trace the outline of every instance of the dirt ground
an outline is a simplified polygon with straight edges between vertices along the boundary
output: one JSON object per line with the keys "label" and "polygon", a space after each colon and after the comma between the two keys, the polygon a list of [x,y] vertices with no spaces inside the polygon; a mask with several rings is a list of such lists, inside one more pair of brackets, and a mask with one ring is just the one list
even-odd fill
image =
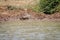
{"label": "dirt ground", "polygon": [[5,21],[18,19],[19,20],[27,20],[31,19],[36,20],[44,20],[42,19],[46,20],[44,19],[53,20],[60,20],[60,12],[57,12],[53,14],[49,15],[43,13],[39,13],[35,12],[30,9],[23,9],[11,10],[6,9],[1,7],[0,10],[0,21]]}

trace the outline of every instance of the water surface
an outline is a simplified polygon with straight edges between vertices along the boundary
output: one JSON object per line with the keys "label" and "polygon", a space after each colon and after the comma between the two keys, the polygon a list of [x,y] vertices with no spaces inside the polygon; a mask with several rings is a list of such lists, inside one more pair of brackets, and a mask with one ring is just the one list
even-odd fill
{"label": "water surface", "polygon": [[28,20],[30,21],[9,21],[0,23],[0,40],[60,40],[60,22],[57,22],[53,21],[55,22],[51,21],[32,21]]}

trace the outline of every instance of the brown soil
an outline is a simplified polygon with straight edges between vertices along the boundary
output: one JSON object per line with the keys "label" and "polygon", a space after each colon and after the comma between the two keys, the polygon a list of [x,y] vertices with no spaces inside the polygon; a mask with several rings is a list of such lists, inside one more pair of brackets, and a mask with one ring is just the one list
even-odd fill
{"label": "brown soil", "polygon": [[4,9],[0,8],[0,21],[7,21],[13,19],[13,20],[17,19],[22,20],[30,20],[28,19],[39,20],[48,19],[49,20],[54,19],[52,20],[58,19],[56,20],[60,19],[60,12],[58,12],[54,14],[49,15],[42,13],[37,13],[33,11],[30,9],[25,10],[23,9],[11,10]]}

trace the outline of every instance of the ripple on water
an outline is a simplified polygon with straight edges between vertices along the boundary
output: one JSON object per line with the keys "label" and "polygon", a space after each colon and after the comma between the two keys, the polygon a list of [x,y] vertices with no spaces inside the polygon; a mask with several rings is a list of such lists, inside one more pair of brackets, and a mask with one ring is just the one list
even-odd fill
{"label": "ripple on water", "polygon": [[[27,31],[30,31],[34,29],[29,29],[27,30],[28,29],[25,30],[24,28],[25,31],[21,32],[21,29],[20,29],[16,31],[15,32],[13,36],[13,40],[60,40],[60,32],[58,31],[59,30],[54,27],[50,29],[50,27],[46,28],[43,28],[44,31],[48,29],[50,30],[46,33],[47,32],[36,32],[38,31],[27,33],[29,32],[25,33]],[[35,31],[36,29],[34,27]],[[22,29],[22,30],[23,30],[23,29]]]}

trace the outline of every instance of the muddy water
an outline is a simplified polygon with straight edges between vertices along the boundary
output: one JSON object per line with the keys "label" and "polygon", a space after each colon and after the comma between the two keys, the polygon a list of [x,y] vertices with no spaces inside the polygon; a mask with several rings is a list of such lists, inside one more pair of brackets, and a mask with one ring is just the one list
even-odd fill
{"label": "muddy water", "polygon": [[7,21],[9,22],[4,22],[0,23],[0,40],[60,40],[60,22],[56,22],[48,21]]}

